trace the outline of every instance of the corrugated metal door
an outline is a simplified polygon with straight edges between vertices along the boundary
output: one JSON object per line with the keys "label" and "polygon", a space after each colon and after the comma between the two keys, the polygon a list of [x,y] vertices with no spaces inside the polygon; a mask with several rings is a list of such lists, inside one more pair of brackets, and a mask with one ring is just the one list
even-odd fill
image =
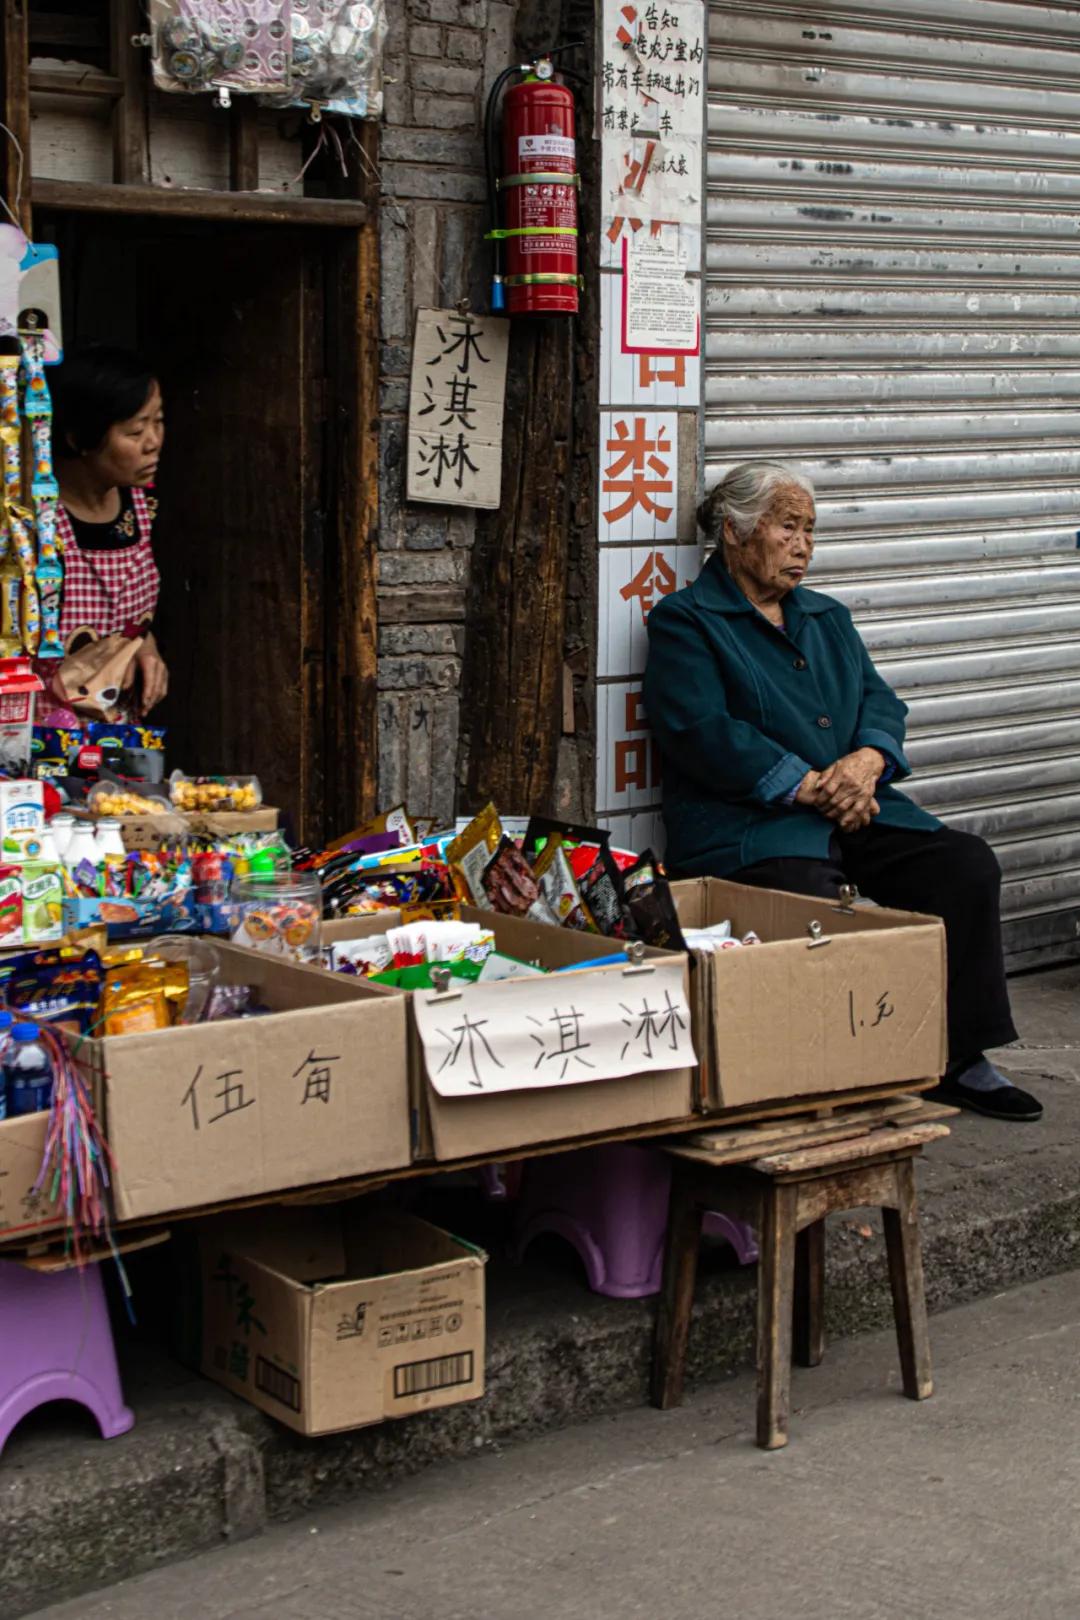
{"label": "corrugated metal door", "polygon": [[812,582],[848,603],[880,668],[909,702],[915,797],[954,824],[993,842],[1005,870],[1006,943],[1013,965],[1080,950],[1080,308],[1080,7],[971,0],[863,0],[849,7],[806,0],[791,4],[712,4],[710,18],[706,445],[709,482],[736,460],[769,455],[798,461],[818,483],[820,539]]}

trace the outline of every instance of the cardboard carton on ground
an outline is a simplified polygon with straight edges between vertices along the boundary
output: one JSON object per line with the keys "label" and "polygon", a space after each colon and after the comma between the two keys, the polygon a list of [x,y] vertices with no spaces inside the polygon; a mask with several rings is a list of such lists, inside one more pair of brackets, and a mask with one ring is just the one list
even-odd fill
{"label": "cardboard carton on ground", "polygon": [[13,1242],[56,1229],[63,1224],[60,1210],[45,1194],[34,1190],[42,1163],[49,1115],[46,1111],[0,1121],[0,1241]]}
{"label": "cardboard carton on ground", "polygon": [[[691,977],[694,1032],[700,1065],[699,1100],[706,1111],[941,1075],[946,1061],[946,956],[944,926],[938,918],[874,907],[846,908],[835,902],[708,879],[693,879],[672,884],[681,924],[694,929],[729,919],[737,938],[753,929],[763,944],[719,952],[695,960]],[[821,925],[816,942],[810,925]]]}
{"label": "cardboard carton on ground", "polygon": [[317,1436],[479,1398],[484,1391],[484,1253],[417,1219],[390,1211],[365,1215],[354,1207],[341,1211],[279,1210],[225,1223],[207,1223],[200,1237],[202,1371],[301,1434]]}
{"label": "cardboard carton on ground", "polygon": [[255,986],[257,999],[272,1009],[269,1015],[82,1042],[76,1059],[88,1074],[116,1165],[113,1190],[116,1217],[125,1220],[225,1203],[231,1200],[391,1170],[410,1163],[405,999],[400,994],[233,946],[217,944],[224,981]]}
{"label": "cardboard carton on ground", "polygon": [[[433,991],[410,992],[410,1078],[415,1121],[414,1155],[419,1160],[492,1157],[535,1145],[566,1142],[687,1119],[692,1113],[693,1052],[687,996],[686,957],[659,951],[647,952],[643,972],[618,959],[612,965],[574,970],[574,964],[623,955],[623,945],[607,938],[466,908],[464,916],[493,929],[498,950],[512,957],[570,971],[462,988],[452,981],[450,997],[438,1004],[440,1029],[425,1054],[419,1029],[433,1005]],[[382,933],[400,921],[396,912],[329,923],[322,932],[325,943]],[[666,1011],[668,993],[682,1009],[677,1016]]]}

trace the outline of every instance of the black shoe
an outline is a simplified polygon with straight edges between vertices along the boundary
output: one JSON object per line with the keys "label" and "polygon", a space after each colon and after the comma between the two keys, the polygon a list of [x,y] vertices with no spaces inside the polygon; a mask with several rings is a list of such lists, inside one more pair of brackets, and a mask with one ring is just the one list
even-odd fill
{"label": "black shoe", "polygon": [[1043,1106],[1034,1096],[1011,1084],[990,1090],[972,1088],[964,1085],[962,1079],[946,1077],[934,1090],[924,1094],[928,1100],[938,1101],[970,1110],[991,1118],[1014,1122],[1035,1122],[1043,1117]]}

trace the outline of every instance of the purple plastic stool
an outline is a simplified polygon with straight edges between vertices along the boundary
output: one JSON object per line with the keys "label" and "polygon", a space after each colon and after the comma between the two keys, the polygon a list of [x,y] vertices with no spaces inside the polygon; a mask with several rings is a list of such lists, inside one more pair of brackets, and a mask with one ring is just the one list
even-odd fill
{"label": "purple plastic stool", "polygon": [[134,1424],[134,1413],[124,1404],[102,1281],[98,1265],[54,1273],[38,1273],[9,1261],[0,1261],[0,1343],[0,1453],[17,1423],[36,1407],[55,1400],[77,1401],[92,1413],[105,1440],[127,1432]]}
{"label": "purple plastic stool", "polygon": [[[519,1263],[531,1243],[541,1234],[555,1234],[567,1240],[581,1256],[591,1290],[615,1298],[638,1298],[660,1291],[671,1178],[670,1162],[662,1152],[630,1144],[614,1144],[529,1160],[525,1165],[516,1218],[514,1257]],[[753,1229],[718,1212],[705,1215],[704,1233],[730,1242],[741,1265],[757,1261],[758,1252]]]}

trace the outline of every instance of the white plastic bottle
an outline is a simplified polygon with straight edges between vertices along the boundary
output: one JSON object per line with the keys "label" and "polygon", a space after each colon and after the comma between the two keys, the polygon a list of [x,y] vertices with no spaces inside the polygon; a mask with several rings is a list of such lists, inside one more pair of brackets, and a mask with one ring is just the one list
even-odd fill
{"label": "white plastic bottle", "polygon": [[75,825],[75,817],[66,812],[58,812],[48,824],[48,829],[51,833],[59,861],[64,862],[67,848],[72,836]]}
{"label": "white plastic bottle", "polygon": [[65,867],[73,877],[80,864],[87,863],[96,870],[100,859],[98,851],[93,823],[86,821],[77,820],[63,858]]}
{"label": "white plastic bottle", "polygon": [[111,817],[103,817],[96,822],[95,842],[97,863],[103,862],[107,856],[118,856],[121,860],[126,859],[127,852],[123,840],[120,819]]}

